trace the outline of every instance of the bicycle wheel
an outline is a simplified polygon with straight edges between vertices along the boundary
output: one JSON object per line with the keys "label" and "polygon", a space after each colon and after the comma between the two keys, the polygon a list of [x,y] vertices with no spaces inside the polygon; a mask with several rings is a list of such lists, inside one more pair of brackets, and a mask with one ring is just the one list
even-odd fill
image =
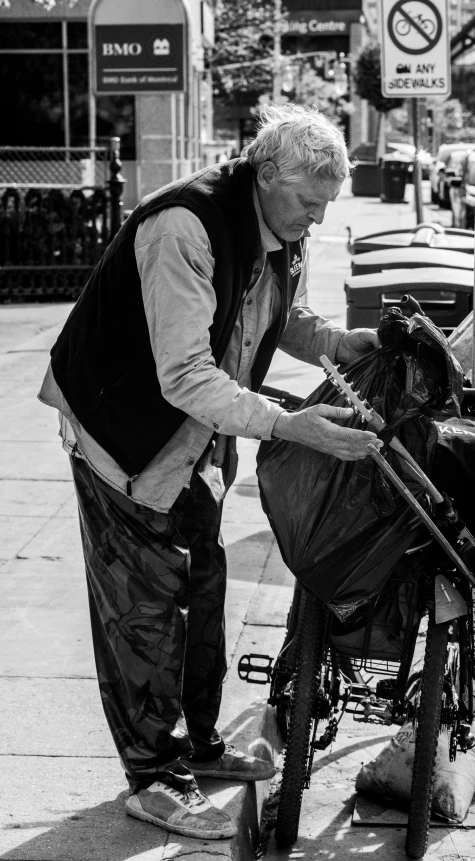
{"label": "bicycle wheel", "polygon": [[432,20],[428,19],[423,19],[421,22],[421,26],[425,33],[430,38],[435,34],[436,26]]}
{"label": "bicycle wheel", "polygon": [[298,638],[296,665],[291,687],[288,730],[275,836],[277,846],[285,849],[297,840],[302,796],[307,777],[309,760],[309,749],[316,697],[323,654],[323,641],[326,610],[321,601],[310,591],[304,590],[302,594],[297,636]]}
{"label": "bicycle wheel", "polygon": [[432,613],[429,618],[424,663],[421,681],[420,699],[417,717],[417,727],[415,743],[415,753],[406,844],[406,853],[411,858],[421,858],[427,850],[437,750],[439,736],[442,699],[447,649],[449,623],[436,625]]}
{"label": "bicycle wheel", "polygon": [[409,32],[411,25],[406,19],[400,19],[397,23],[395,29],[397,34],[401,36],[406,36]]}

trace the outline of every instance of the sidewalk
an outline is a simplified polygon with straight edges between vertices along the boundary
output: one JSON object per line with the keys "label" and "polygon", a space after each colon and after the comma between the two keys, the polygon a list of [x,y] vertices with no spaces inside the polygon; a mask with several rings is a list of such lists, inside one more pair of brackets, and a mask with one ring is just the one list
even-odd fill
{"label": "sidewalk", "polygon": [[[35,397],[48,362],[48,353],[71,305],[0,306],[0,531],[0,568],[3,584],[4,609],[0,645],[0,706],[3,730],[0,746],[2,792],[0,808],[0,858],[21,861],[160,861],[187,855],[199,859],[210,855],[250,861],[258,835],[260,810],[269,788],[267,784],[248,785],[216,781],[199,781],[202,789],[239,822],[239,837],[231,841],[196,841],[168,834],[124,815],[126,784],[103,714],[95,674],[75,500],[67,458],[60,447],[55,413],[39,403]],[[255,471],[256,442],[240,440],[240,472],[225,504],[223,527],[229,563],[227,618],[229,668],[219,727],[227,740],[248,751],[277,759],[278,745],[272,710],[265,705],[269,688],[247,685],[238,679],[236,668],[240,655],[253,650],[275,656],[283,638],[293,579],[281,561],[279,551],[260,506]],[[411,205],[382,203],[376,198],[353,198],[346,187],[338,201],[329,205],[326,222],[312,232],[310,303],[318,312],[345,325],[344,278],[350,271],[350,258],[346,250],[346,225],[351,225],[354,235],[415,224]],[[373,756],[376,733],[371,729],[367,739],[363,731],[349,749],[350,761],[332,753],[325,756],[330,765],[336,758],[343,777],[336,780],[333,770],[324,784],[316,781],[303,833],[308,833],[304,853],[338,859],[360,852],[375,852],[374,841],[366,847],[347,838],[348,855],[340,855],[341,844],[330,828],[324,845],[311,836],[315,796],[324,786],[326,803],[339,824],[352,783],[351,769],[364,748]],[[322,372],[277,353],[266,382],[305,395],[322,380]]]}

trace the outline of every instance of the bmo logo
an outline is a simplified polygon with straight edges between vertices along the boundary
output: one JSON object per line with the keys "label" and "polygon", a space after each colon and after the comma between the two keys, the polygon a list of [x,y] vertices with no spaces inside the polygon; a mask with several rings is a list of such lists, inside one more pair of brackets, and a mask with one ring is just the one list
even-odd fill
{"label": "bmo logo", "polygon": [[140,55],[142,52],[142,45],[138,42],[112,43],[102,43],[102,52],[103,56],[131,56],[135,57]]}
{"label": "bmo logo", "polygon": [[169,40],[166,38],[156,38],[153,42],[153,52],[154,56],[169,56],[171,49]]}

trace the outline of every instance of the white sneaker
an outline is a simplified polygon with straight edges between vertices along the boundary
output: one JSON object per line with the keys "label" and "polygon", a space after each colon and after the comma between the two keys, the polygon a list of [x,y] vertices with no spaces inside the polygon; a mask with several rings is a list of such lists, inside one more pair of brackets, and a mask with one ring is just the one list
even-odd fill
{"label": "white sneaker", "polygon": [[176,774],[172,771],[166,771],[152,785],[129,796],[125,802],[126,812],[130,815],[161,827],[167,831],[194,838],[216,839],[234,837],[237,833],[237,827],[226,813],[215,807],[207,797],[200,792],[192,774],[183,767],[183,774]]}

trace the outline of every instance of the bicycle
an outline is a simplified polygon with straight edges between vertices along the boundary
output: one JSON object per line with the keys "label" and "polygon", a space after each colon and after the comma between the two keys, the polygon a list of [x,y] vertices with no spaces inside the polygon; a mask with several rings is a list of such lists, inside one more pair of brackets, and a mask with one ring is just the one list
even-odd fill
{"label": "bicycle", "polygon": [[[435,23],[430,18],[424,18],[423,14],[417,15],[410,15],[411,19],[420,27],[429,38],[435,33],[436,27]],[[404,17],[399,19],[395,27],[396,33],[401,36],[406,36],[409,34],[412,24],[406,17]]]}
{"label": "bicycle", "polygon": [[[429,534],[420,527],[415,534],[415,543],[403,557],[410,574],[395,585],[397,593],[405,583],[405,619],[401,629],[396,656],[374,648],[374,637],[382,600],[376,595],[361,611],[357,639],[345,636],[345,625],[339,623],[320,599],[297,581],[288,617],[286,638],[275,661],[267,655],[251,654],[242,656],[238,668],[240,679],[271,684],[268,702],[275,707],[278,727],[286,745],[275,833],[277,847],[288,848],[297,838],[303,790],[309,786],[314,752],[325,749],[335,740],[343,714],[353,712],[355,719],[400,724],[410,719],[416,724],[415,756],[405,852],[412,858],[422,858],[427,848],[437,748],[441,726],[448,727],[451,759],[475,746],[471,727],[474,717],[473,682],[475,674],[474,651],[473,590],[475,583],[474,538],[461,525],[451,501],[434,487],[422,473],[425,488],[431,495],[431,514],[424,513]],[[423,672],[411,673],[420,621],[426,615],[428,622]],[[302,399],[264,386],[263,393],[288,409],[297,409]],[[365,671],[377,679],[372,685],[364,680]],[[324,722],[323,732],[317,736],[319,723]],[[475,391],[466,390],[472,400]],[[384,458],[375,450],[374,457]]]}

